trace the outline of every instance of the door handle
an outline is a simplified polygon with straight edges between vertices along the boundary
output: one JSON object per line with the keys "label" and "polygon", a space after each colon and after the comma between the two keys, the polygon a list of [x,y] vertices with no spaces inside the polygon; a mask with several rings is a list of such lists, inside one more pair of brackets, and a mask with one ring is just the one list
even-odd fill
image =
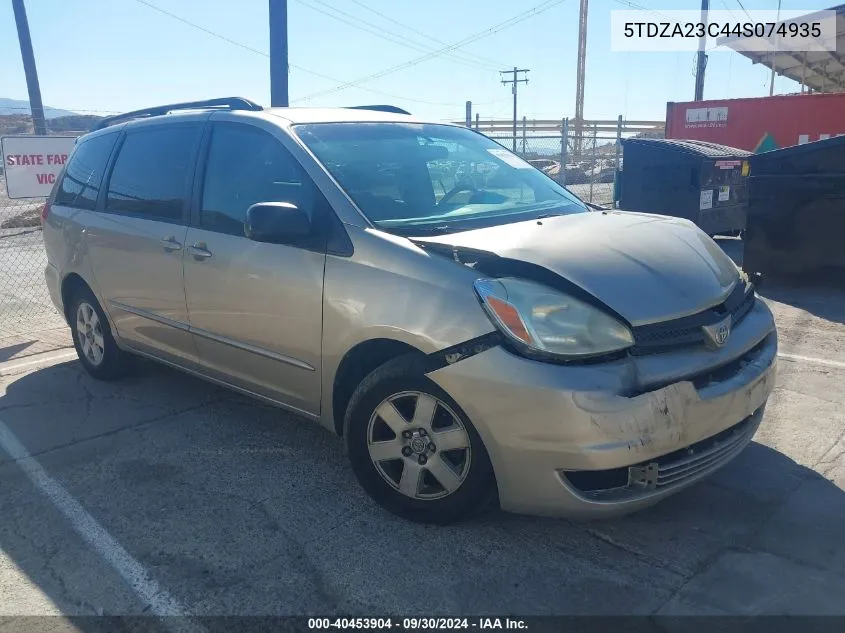
{"label": "door handle", "polygon": [[187,247],[187,251],[193,256],[196,261],[202,261],[211,257],[212,253],[206,248],[206,243],[202,242],[199,242]]}
{"label": "door handle", "polygon": [[181,243],[177,242],[175,236],[168,236],[162,238],[159,242],[160,246],[167,252],[171,252],[181,250],[182,246]]}

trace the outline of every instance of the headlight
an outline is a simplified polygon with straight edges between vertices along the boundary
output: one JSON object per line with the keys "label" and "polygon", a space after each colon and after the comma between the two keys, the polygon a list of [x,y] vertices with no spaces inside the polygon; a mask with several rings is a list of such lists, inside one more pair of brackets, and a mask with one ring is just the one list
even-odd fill
{"label": "headlight", "polygon": [[633,335],[627,326],[592,305],[541,284],[516,278],[476,279],[474,287],[486,311],[496,326],[511,339],[537,352],[572,358],[595,356],[625,349],[634,344]]}

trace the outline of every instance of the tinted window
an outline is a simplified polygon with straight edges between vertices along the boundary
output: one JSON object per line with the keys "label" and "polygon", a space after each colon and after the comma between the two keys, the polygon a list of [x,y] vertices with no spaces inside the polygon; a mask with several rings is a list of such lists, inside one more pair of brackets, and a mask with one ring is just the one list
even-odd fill
{"label": "tinted window", "polygon": [[247,209],[253,204],[260,202],[289,202],[296,205],[310,216],[313,205],[314,187],[296,161],[275,137],[263,130],[250,126],[234,124],[218,124],[213,128],[205,176],[201,208],[200,223],[202,227],[211,230],[243,236]]}
{"label": "tinted window", "polygon": [[82,141],[75,149],[69,161],[64,175],[61,182],[57,188],[54,203],[58,205],[62,205],[84,209],[94,209],[107,162],[116,138],[116,134],[108,134]]}
{"label": "tinted window", "polygon": [[191,171],[193,151],[199,129],[199,125],[185,125],[177,127],[155,128],[128,133],[120,149],[109,182],[106,210],[137,214],[156,220],[181,221],[188,180]]}
{"label": "tinted window", "polygon": [[526,162],[490,139],[464,128],[452,126],[396,123],[326,123],[295,126],[295,130],[368,218],[379,227],[403,234],[418,235],[491,226],[553,215],[587,212],[585,205],[572,194]]}

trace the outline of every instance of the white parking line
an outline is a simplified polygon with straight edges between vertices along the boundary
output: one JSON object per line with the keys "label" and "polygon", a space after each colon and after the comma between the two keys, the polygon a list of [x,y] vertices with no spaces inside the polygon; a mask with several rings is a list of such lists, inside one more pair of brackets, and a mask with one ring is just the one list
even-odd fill
{"label": "white parking line", "polygon": [[42,365],[48,365],[78,357],[74,349],[68,350],[62,350],[54,351],[35,355],[34,358],[18,361],[11,361],[0,363],[0,376],[16,373],[24,369],[33,368]]}
{"label": "white parking line", "polygon": [[845,362],[831,360],[813,357],[784,353],[779,353],[778,357],[786,360],[798,362],[805,362],[818,365],[831,367],[841,369],[845,369]]}
{"label": "white parking line", "polygon": [[[133,557],[55,480],[39,464],[4,423],[0,420],[0,445],[24,472],[36,487],[63,513],[77,533],[124,579],[150,613],[160,616],[186,616],[186,610],[162,588],[143,565]],[[188,623],[181,617],[182,622],[169,622],[181,630],[190,629],[203,630],[194,623]]]}

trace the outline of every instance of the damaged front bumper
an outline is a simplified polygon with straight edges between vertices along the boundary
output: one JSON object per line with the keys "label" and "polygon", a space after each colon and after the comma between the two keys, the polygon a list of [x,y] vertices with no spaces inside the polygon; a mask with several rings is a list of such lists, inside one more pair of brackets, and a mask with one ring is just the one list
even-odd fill
{"label": "damaged front bumper", "polygon": [[731,460],[751,441],[774,383],[777,363],[777,336],[770,310],[758,300],[748,316],[736,327],[725,347],[714,352],[701,347],[589,365],[558,365],[525,359],[497,346],[427,374],[430,378],[451,394],[469,416],[484,441],[494,467],[503,510],[557,516],[602,516],[632,511],[648,505],[703,478]]}

